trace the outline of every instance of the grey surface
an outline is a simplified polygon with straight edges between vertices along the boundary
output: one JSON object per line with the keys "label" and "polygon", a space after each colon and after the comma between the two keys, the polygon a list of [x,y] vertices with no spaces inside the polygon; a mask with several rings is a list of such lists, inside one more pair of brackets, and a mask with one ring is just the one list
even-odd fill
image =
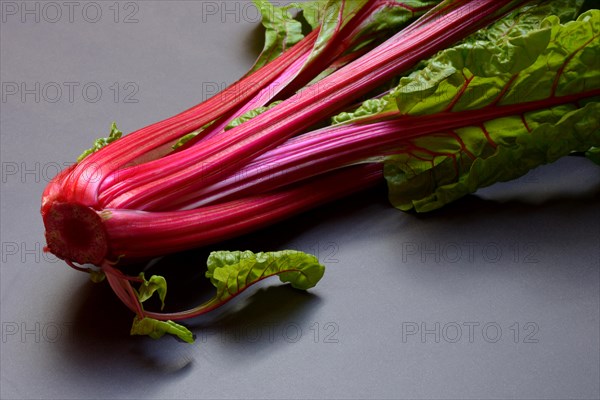
{"label": "grey surface", "polygon": [[[0,129],[2,149],[1,398],[418,398],[600,398],[599,280],[600,248],[599,170],[585,159],[572,157],[536,170],[516,182],[496,185],[432,215],[418,216],[398,212],[387,205],[382,188],[318,210],[230,244],[261,250],[296,248],[317,253],[328,267],[323,281],[309,294],[299,293],[272,280],[250,291],[232,304],[191,324],[199,340],[193,345],[128,336],[131,316],[106,287],[92,284],[63,263],[41,253],[43,229],[38,209],[41,191],[59,166],[67,165],[97,137],[106,133],[113,119],[125,133],[173,114],[201,101],[216,86],[232,82],[250,66],[261,45],[255,10],[243,2],[120,2],[119,23],[114,22],[114,2],[98,2],[103,16],[95,23],[86,21],[81,11],[87,2],[78,3],[71,23],[66,13],[54,23],[55,14],[40,14],[40,22],[6,14],[0,26],[1,82],[40,83],[40,98],[12,96],[2,100]],[[202,254],[191,252],[165,262],[172,269],[196,266],[201,274]],[[66,91],[53,103],[52,83],[78,82],[72,102]],[[102,97],[94,103],[80,93],[86,82],[102,89]],[[415,328],[435,331],[424,336],[407,334]],[[123,18],[134,10],[137,23],[123,23]],[[133,104],[123,101],[137,87]],[[115,81],[121,91],[114,100]]]}

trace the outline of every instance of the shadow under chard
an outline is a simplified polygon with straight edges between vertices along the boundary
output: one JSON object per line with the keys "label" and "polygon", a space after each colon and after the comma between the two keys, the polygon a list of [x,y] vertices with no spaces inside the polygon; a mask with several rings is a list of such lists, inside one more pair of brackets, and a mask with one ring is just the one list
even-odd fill
{"label": "shadow under chard", "polygon": [[[88,281],[75,288],[66,301],[70,304],[73,335],[62,355],[89,376],[103,374],[125,382],[128,368],[141,367],[160,374],[186,370],[191,360],[190,345],[182,343],[167,335],[157,342],[150,338],[129,336],[133,315],[119,300],[105,281],[98,284]],[[177,311],[199,305],[213,296],[216,290],[206,277],[206,260],[212,250],[233,250],[272,251],[284,249],[297,237],[322,224],[333,224],[337,221],[346,219],[351,215],[358,215],[375,202],[388,202],[381,187],[348,197],[335,203],[323,206],[256,232],[210,246],[169,255],[146,263],[133,264],[122,267],[124,272],[135,276],[143,270],[147,278],[154,274],[164,276],[167,281],[167,293],[164,312]],[[211,339],[217,331],[220,343],[229,343],[233,349],[249,353],[277,346],[268,340],[236,339],[239,332],[247,332],[267,326],[290,323],[301,324],[313,313],[321,302],[317,295],[294,289],[289,284],[282,284],[275,276],[255,284],[222,307],[206,314],[183,322],[196,336],[199,343]],[[160,302],[153,298],[144,303],[146,309],[160,311]],[[122,367],[114,367],[115,358]]]}
{"label": "shadow under chard", "polygon": [[[214,295],[215,289],[205,276],[207,257],[212,250],[234,250],[273,251],[291,248],[305,237],[339,234],[344,246],[365,244],[369,238],[382,234],[394,235],[394,240],[432,243],[454,241],[461,243],[474,240],[534,242],[539,249],[540,263],[464,263],[425,267],[421,264],[398,269],[397,273],[418,268],[419,285],[432,285],[440,280],[440,269],[449,273],[467,273],[472,279],[490,271],[505,276],[523,274],[565,274],[570,269],[547,260],[546,250],[572,245],[590,252],[598,238],[584,236],[600,222],[597,205],[600,198],[600,188],[594,181],[582,188],[580,182],[575,182],[580,164],[573,160],[566,160],[556,166],[544,169],[533,183],[524,178],[467,196],[437,211],[425,214],[405,213],[393,209],[388,202],[384,185],[318,208],[256,232],[210,246],[166,256],[148,263],[124,266],[130,275],[145,269],[147,277],[158,273],[166,278],[168,290],[164,312],[176,311],[196,306]],[[117,298],[106,283],[94,284],[88,282],[77,287],[67,298],[73,324],[73,337],[62,356],[81,368],[82,375],[104,374],[119,381],[121,374],[127,377],[127,369],[140,366],[156,373],[186,373],[195,356],[193,348],[170,337],[161,338],[159,343],[151,339],[128,336],[133,314]],[[294,323],[306,328],[309,319],[323,303],[322,298],[312,292],[298,291],[272,277],[256,284],[219,309],[183,322],[196,336],[198,349],[208,346],[239,361],[290,344],[281,340],[273,342],[266,334],[265,327]],[[345,264],[343,257],[339,265],[333,265],[324,278],[335,279],[337,273],[348,273],[347,268],[356,268]],[[147,310],[160,310],[160,305],[154,298],[145,303]],[[576,233],[579,241],[570,244],[564,239]],[[390,263],[402,256],[390,250]],[[581,285],[580,280],[574,279],[571,284]],[[565,231],[564,235],[556,233],[556,228]],[[257,339],[257,331],[264,335]]]}
{"label": "shadow under chard", "polygon": [[[252,233],[205,247],[172,254],[144,263],[126,265],[120,269],[134,276],[143,270],[147,279],[154,274],[164,276],[167,282],[167,296],[163,312],[173,312],[194,307],[210,299],[215,293],[215,288],[205,276],[207,269],[206,262],[211,251],[234,250],[260,252],[275,251],[288,249],[311,252],[307,249],[296,249],[292,243],[300,236],[310,235],[310,231],[324,224],[330,225],[347,219],[352,215],[358,215],[376,202],[389,205],[385,193],[384,185],[377,188],[353,195],[331,204],[327,204]],[[255,291],[255,287],[282,285],[275,276],[249,287],[237,297],[244,298]],[[159,311],[161,305],[159,299],[153,297],[143,304],[147,310]],[[290,287],[283,292],[298,292]],[[236,302],[237,298],[230,301]]]}
{"label": "shadow under chard", "polygon": [[224,361],[223,368],[230,369],[234,366],[246,368],[248,363],[256,363],[260,357],[266,357],[276,351],[293,345],[301,340],[309,340],[309,331],[318,309],[323,303],[322,299],[313,293],[293,289],[288,285],[261,286],[247,297],[234,300],[222,308],[195,318],[185,324],[195,333],[198,348],[210,354],[219,354],[218,360]]}
{"label": "shadow under chard", "polygon": [[68,374],[76,381],[77,385],[95,387],[100,382],[105,382],[107,392],[105,396],[118,398],[125,397],[143,387],[151,391],[153,387],[158,387],[164,383],[182,379],[192,370],[193,364],[189,345],[181,343],[167,336],[158,342],[150,338],[129,336],[133,315],[116,297],[106,282],[95,284],[88,281],[75,288],[67,301],[72,305],[67,309],[69,314],[66,318],[72,323],[69,340],[64,342],[54,356],[58,358],[57,365],[64,365],[69,370]]}
{"label": "shadow under chard", "polygon": [[[311,252],[310,246],[302,245],[313,240],[340,240],[345,247],[348,242],[360,241],[355,245],[360,245],[361,230],[367,236],[380,234],[397,235],[399,241],[407,241],[405,234],[419,227],[426,230],[433,236],[429,240],[447,241],[449,233],[467,241],[477,238],[511,237],[511,232],[524,231],[522,224],[540,225],[544,218],[562,223],[561,215],[570,215],[574,219],[594,214],[593,210],[600,199],[600,187],[594,184],[584,185],[574,182],[579,160],[570,159],[561,161],[563,169],[551,165],[531,177],[526,176],[509,183],[500,183],[477,192],[429,213],[402,212],[393,208],[387,198],[385,183],[371,189],[322,206],[258,231],[210,246],[165,256],[149,263],[124,267],[133,275],[145,268],[146,278],[153,274],[165,276],[168,284],[168,292],[164,312],[176,311],[196,306],[210,299],[215,294],[215,289],[206,277],[206,261],[211,251],[222,250],[250,250],[254,252],[293,249]],[[234,300],[245,299],[259,287],[282,285],[275,276],[248,289]],[[158,299],[152,298],[145,305],[148,310],[158,311],[161,307]],[[543,242],[547,239],[544,232],[538,232],[537,239]],[[391,220],[396,222],[398,232],[387,232],[392,227]],[[295,292],[291,287],[284,288],[282,293]],[[335,233],[342,234],[338,239],[331,236]],[[533,240],[534,232],[530,232],[529,240]],[[519,240],[527,240],[518,234]],[[378,231],[379,224],[383,231]]]}

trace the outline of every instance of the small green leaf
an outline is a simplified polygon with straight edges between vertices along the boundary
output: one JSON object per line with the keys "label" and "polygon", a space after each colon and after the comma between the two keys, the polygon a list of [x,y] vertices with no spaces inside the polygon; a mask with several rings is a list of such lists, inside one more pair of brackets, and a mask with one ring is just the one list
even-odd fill
{"label": "small green leaf", "polygon": [[115,122],[112,122],[111,129],[108,138],[100,138],[95,141],[93,147],[85,151],[78,157],[77,162],[80,162],[89,155],[99,150],[114,141],[118,139],[122,136],[122,131],[118,130]]}
{"label": "small green leaf", "polygon": [[133,335],[147,335],[154,339],[160,338],[166,334],[171,334],[188,343],[194,343],[194,338],[192,332],[184,326],[176,323],[170,320],[162,321],[146,317],[141,319],[136,315],[134,318],[130,334]]}
{"label": "small green leaf", "polygon": [[324,274],[324,267],[315,256],[298,251],[285,250],[276,252],[256,253],[249,251],[217,251],[210,254],[207,262],[208,270],[206,275],[217,289],[217,294],[211,302],[223,302],[228,300],[251,285],[269,276],[278,275],[282,282],[288,282],[295,288],[305,290],[314,287]]}
{"label": "small green leaf", "polygon": [[146,280],[143,272],[139,274],[139,278],[144,279],[138,290],[137,295],[140,302],[144,302],[150,298],[156,292],[157,292],[161,301],[161,309],[163,309],[165,304],[165,300],[167,292],[167,284],[165,278],[161,276],[157,275],[151,276],[150,280]]}

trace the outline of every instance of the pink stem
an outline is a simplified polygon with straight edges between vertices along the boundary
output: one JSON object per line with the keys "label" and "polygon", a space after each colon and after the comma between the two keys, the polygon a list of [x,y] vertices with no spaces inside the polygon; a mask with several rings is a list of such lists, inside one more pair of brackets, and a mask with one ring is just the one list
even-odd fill
{"label": "pink stem", "polygon": [[[135,167],[137,171],[135,179],[122,182],[126,189],[121,196],[109,198],[102,205],[107,208],[131,208],[143,210],[169,210],[172,202],[217,181],[234,168],[234,164],[248,160],[276,146],[310,125],[338,111],[355,98],[410,67],[420,60],[447,46],[490,21],[489,15],[496,15],[511,2],[492,0],[475,1],[457,1],[455,7],[448,10],[444,8],[444,17],[442,21],[429,21],[431,16],[424,18],[428,23],[416,22],[414,26],[402,31],[366,55],[310,87],[291,97],[275,108],[227,132],[225,137],[206,141],[201,147],[193,147],[178,154],[176,158],[169,156]],[[431,14],[439,16],[440,9]]]}

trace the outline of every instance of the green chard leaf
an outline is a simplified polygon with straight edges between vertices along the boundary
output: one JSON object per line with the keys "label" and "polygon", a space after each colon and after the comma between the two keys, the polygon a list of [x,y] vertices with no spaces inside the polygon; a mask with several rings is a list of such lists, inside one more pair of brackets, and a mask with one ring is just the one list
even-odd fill
{"label": "green chard leaf", "polygon": [[311,58],[315,57],[328,47],[331,38],[347,24],[360,10],[368,4],[368,0],[344,0],[340,1],[331,1],[323,2],[324,6],[322,10],[321,27]]}
{"label": "green chard leaf", "polygon": [[[289,282],[294,288],[306,290],[315,286],[324,274],[324,266],[320,264],[315,256],[298,251],[284,250],[286,251],[253,253],[249,251],[217,251],[210,254],[208,259],[206,276],[217,289],[215,296],[203,304],[188,312],[198,316],[198,311],[207,312],[225,303],[253,284],[273,275],[278,275],[283,283]],[[148,335],[153,338],[159,338],[166,334],[172,334],[189,343],[193,343],[193,335],[187,328],[172,321],[162,321],[152,318],[135,316],[131,330],[131,335]],[[144,281],[136,293],[141,303],[145,301],[157,291],[164,307],[164,299],[166,295],[166,282],[162,276],[153,276],[147,281],[141,272],[140,277]]]}
{"label": "green chard leaf", "polygon": [[[328,48],[331,42],[331,38],[338,32],[363,8],[369,5],[370,0],[320,0],[297,2],[292,2],[283,6],[276,6],[268,0],[253,0],[262,16],[262,23],[266,30],[265,35],[265,45],[253,68],[255,71],[280,55],[286,50],[304,38],[304,31],[308,29],[313,30],[320,26],[319,35],[308,61],[314,59]],[[354,52],[375,41],[387,38],[399,30],[415,18],[423,14],[442,0],[417,0],[409,2],[399,0],[377,1],[376,8],[362,24],[355,29],[350,48],[347,52]],[[318,80],[332,72],[335,68],[326,70],[314,80]]]}
{"label": "green chard leaf", "polygon": [[[600,10],[591,10],[562,25],[556,16],[545,17],[534,7],[508,16],[514,20],[513,26],[502,20],[489,29],[488,41],[484,31],[456,46],[443,51],[427,62],[423,68],[402,79],[399,86],[385,99],[385,107],[406,115],[434,114],[443,111],[475,110],[488,106],[514,104],[572,94],[600,88]],[[450,132],[424,136],[410,141],[406,145],[407,150],[388,159],[384,168],[392,203],[402,210],[430,211],[495,182],[513,179],[542,164],[549,163],[573,151],[583,152],[600,144],[600,103],[596,97],[575,105],[564,105],[489,121],[479,126],[467,127]],[[499,26],[510,27],[510,35],[498,35]],[[579,2],[569,2],[575,7]]]}
{"label": "green chard leaf", "polygon": [[108,138],[100,138],[95,141],[93,147],[85,151],[77,158],[77,162],[80,162],[89,155],[99,150],[105,146],[118,139],[122,136],[122,132],[118,129],[115,122],[112,122],[111,129]]}
{"label": "green chard leaf", "polygon": [[288,282],[295,288],[305,290],[314,287],[324,274],[324,267],[315,256],[298,251],[285,250],[283,251],[254,253],[250,251],[220,251],[212,252],[207,260],[208,270],[206,275],[217,289],[216,296],[208,303],[223,303],[236,295],[251,285],[263,279],[277,274],[282,282]]}
{"label": "green chard leaf", "polygon": [[[265,28],[265,40],[264,47],[251,71],[257,70],[277,57],[304,38],[303,29],[303,22],[306,22],[313,30],[319,25],[320,11],[323,7],[324,1],[319,1],[295,2],[282,6],[278,6],[272,3],[268,0],[253,0],[255,4],[262,16],[262,23]],[[294,12],[302,9],[302,12]]]}
{"label": "green chard leaf", "polygon": [[[193,333],[184,326],[176,323],[170,320],[163,321],[147,317],[140,318],[137,314],[134,318],[130,334],[133,335],[147,335],[154,339],[160,338],[166,334],[171,334],[188,343],[194,343]],[[143,281],[138,290],[134,290],[141,304],[153,296],[154,293],[157,293],[161,302],[161,309],[164,308],[167,291],[167,285],[164,277],[157,275],[152,275],[150,279],[146,280],[143,272],[138,275]]]}
{"label": "green chard leaf", "polygon": [[[263,16],[263,24],[266,29],[265,47],[253,69],[257,69],[280,55],[283,51],[303,38],[301,27],[301,17],[307,22],[311,29],[321,26],[318,38],[307,62],[315,59],[331,45],[331,38],[348,24],[361,9],[369,5],[369,0],[336,0],[310,1],[299,3],[291,3],[282,7],[276,7],[267,0],[254,0]],[[385,39],[396,33],[415,18],[421,15],[442,0],[429,0],[406,2],[401,0],[377,1],[377,7],[361,25],[355,28],[350,47],[346,53],[352,53],[376,41]],[[225,129],[229,129],[249,120],[277,105],[278,101],[266,107],[260,107],[247,113],[231,122]],[[325,69],[312,80],[310,84],[316,83],[344,65],[340,63],[335,63]],[[183,138],[174,147],[178,147],[198,133],[193,133]],[[294,17],[289,13],[296,8],[302,12]]]}
{"label": "green chard leaf", "polygon": [[[343,112],[333,117],[333,124],[350,123],[385,113],[397,113],[411,115],[434,114],[447,108],[450,101],[455,100],[458,104],[453,106],[452,111],[480,108],[493,102],[514,75],[519,74],[521,79],[528,78],[519,86],[513,85],[511,94],[504,97],[504,101],[498,104],[506,104],[510,99],[514,103],[535,99],[523,97],[527,92],[521,89],[531,82],[537,81],[537,75],[527,77],[523,70],[537,60],[550,42],[551,28],[545,21],[549,15],[559,14],[561,21],[567,22],[576,17],[583,0],[558,0],[550,2],[534,3],[522,7],[484,29],[479,30],[458,45],[442,51],[432,58],[422,63],[420,67],[407,76],[400,79],[399,85],[388,94],[380,98],[367,100],[353,112]],[[465,91],[461,93],[467,79],[471,79]],[[538,64],[538,70],[541,65],[541,60]]]}
{"label": "green chard leaf", "polygon": [[138,275],[143,281],[140,286],[136,293],[139,300],[142,303],[149,299],[156,292],[158,295],[161,302],[161,309],[163,309],[165,304],[165,300],[167,292],[167,284],[165,278],[161,276],[157,275],[152,275],[150,280],[146,280],[143,272]]}
{"label": "green chard leaf", "polygon": [[426,137],[413,141],[414,151],[391,157],[385,164],[384,171],[388,183],[390,200],[398,208],[404,210],[414,209],[420,212],[432,211],[478,189],[500,181],[507,181],[523,175],[537,166],[551,162],[574,151],[585,151],[591,143],[600,143],[600,102],[591,102],[579,109],[569,106],[563,106],[537,112],[526,113],[526,126],[519,116],[497,119],[484,124],[490,139],[497,147],[482,143],[481,137],[486,135],[481,127],[470,127],[457,130],[456,134],[462,144],[453,137],[445,135]]}
{"label": "green chard leaf", "polygon": [[408,2],[404,0],[393,0],[391,1],[380,1],[377,8],[361,26],[357,29],[358,33],[353,40],[353,45],[349,51],[355,51],[374,41],[387,38],[398,32],[410,22],[441,2],[441,0],[417,0]]}
{"label": "green chard leaf", "polygon": [[[323,4],[327,4],[319,11],[323,14],[321,29],[309,61],[315,58],[327,49],[331,44],[331,37],[342,29],[364,8],[374,6],[375,8],[369,11],[369,17],[353,30],[353,35],[350,39],[351,43],[345,54],[349,54],[358,51],[366,46],[391,37],[414,19],[420,16],[442,0],[429,0],[408,2],[400,0],[381,1],[355,0],[347,0],[337,1],[331,0]],[[340,68],[343,64],[335,64],[323,70],[311,83],[315,83]]]}
{"label": "green chard leaf", "polygon": [[505,41],[512,37],[525,36],[528,32],[537,30],[541,22],[547,17],[551,15],[558,17],[561,23],[565,23],[572,20],[576,19],[585,0],[554,0],[552,1],[538,1],[525,4],[515,11],[486,28],[476,32],[467,40],[489,40],[497,42]]}
{"label": "green chard leaf", "polygon": [[151,318],[146,317],[140,319],[137,315],[134,319],[130,333],[132,335],[147,335],[154,339],[160,338],[166,334],[171,334],[188,343],[194,343],[194,337],[191,331],[182,325],[169,320],[167,321],[161,321]]}

